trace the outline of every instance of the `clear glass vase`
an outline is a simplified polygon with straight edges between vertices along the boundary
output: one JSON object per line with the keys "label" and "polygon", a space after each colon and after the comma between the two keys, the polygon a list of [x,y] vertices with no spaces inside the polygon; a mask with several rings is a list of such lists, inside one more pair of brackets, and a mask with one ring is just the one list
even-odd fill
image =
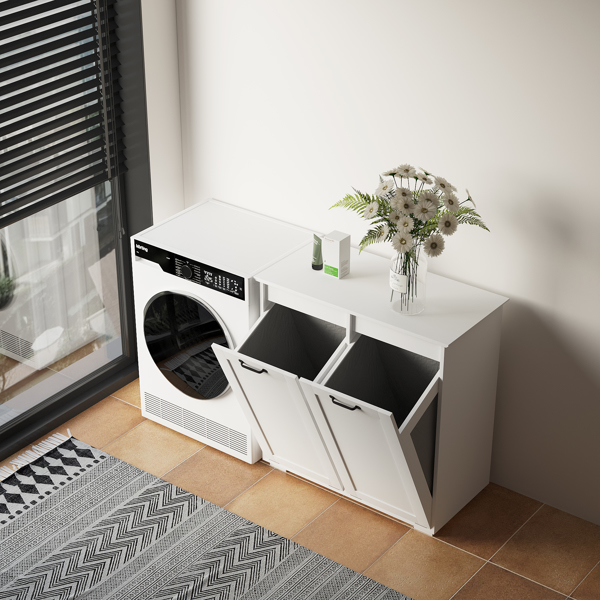
{"label": "clear glass vase", "polygon": [[390,284],[391,290],[390,303],[392,310],[405,315],[416,315],[422,312],[425,308],[427,273],[428,264],[426,255],[421,246],[417,246],[407,253],[398,253],[391,259],[390,270]]}

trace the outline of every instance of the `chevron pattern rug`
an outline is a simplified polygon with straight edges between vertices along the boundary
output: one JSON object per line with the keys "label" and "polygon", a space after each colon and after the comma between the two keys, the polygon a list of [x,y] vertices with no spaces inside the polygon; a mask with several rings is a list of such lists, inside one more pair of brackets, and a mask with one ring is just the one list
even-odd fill
{"label": "chevron pattern rug", "polygon": [[121,599],[188,600],[194,599],[243,600],[407,600],[405,596],[276,534],[71,437],[0,482],[0,599],[29,600]]}

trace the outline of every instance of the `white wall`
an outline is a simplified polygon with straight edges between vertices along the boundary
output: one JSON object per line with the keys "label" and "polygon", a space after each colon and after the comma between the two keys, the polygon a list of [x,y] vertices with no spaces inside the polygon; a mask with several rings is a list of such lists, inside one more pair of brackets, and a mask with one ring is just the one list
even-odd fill
{"label": "white wall", "polygon": [[176,11],[175,0],[142,0],[142,10],[144,53],[150,156],[151,182],[153,201],[153,221],[157,223],[184,209],[181,133],[181,126],[179,102],[179,82]]}
{"label": "white wall", "polygon": [[380,172],[406,161],[444,176],[462,190],[468,186],[491,233],[466,226],[451,238],[443,256],[430,262],[432,271],[511,297],[505,309],[492,474],[493,481],[600,524],[600,311],[596,310],[600,293],[598,187],[595,180],[598,157],[600,86],[598,77],[600,4],[589,0],[559,1],[393,0],[177,0],[177,8],[185,201],[187,206],[210,196],[321,231],[339,229],[351,232],[355,246],[366,228],[355,214],[327,208],[354,188],[374,192]]}

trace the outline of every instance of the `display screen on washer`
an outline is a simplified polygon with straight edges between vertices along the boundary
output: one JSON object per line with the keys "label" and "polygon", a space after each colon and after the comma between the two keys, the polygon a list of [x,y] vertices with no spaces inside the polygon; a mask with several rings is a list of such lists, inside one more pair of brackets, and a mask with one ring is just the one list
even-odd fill
{"label": "display screen on washer", "polygon": [[204,264],[143,242],[134,241],[135,255],[158,264],[166,272],[244,301],[245,297],[244,278],[226,271]]}
{"label": "display screen on washer", "polygon": [[200,302],[185,295],[173,293],[163,293],[150,300],[146,308],[144,320],[144,334],[147,347],[155,363],[165,378],[175,387],[192,398],[203,400],[209,400],[220,396],[228,387],[228,382],[211,347],[213,342],[229,348],[228,340],[220,323],[210,310]]}

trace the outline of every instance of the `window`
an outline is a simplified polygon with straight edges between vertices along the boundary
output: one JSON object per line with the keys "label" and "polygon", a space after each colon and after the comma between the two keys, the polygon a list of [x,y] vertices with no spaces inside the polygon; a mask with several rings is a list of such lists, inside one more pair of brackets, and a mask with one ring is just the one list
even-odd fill
{"label": "window", "polygon": [[0,130],[2,165],[0,173],[0,226],[16,220],[117,176],[122,167],[120,108],[113,0],[63,0],[19,2],[8,0],[0,4],[2,11],[2,99],[0,103],[3,124]]}
{"label": "window", "polygon": [[[116,385],[135,369],[126,215],[133,215],[131,233],[151,224],[147,168],[147,141],[145,129],[143,89],[139,0],[0,0],[1,23],[0,36],[0,383],[0,436],[1,456],[10,445],[25,444],[22,432],[29,429],[31,436],[52,426],[52,420],[76,411],[80,402],[91,402]],[[131,156],[125,154],[126,131],[133,143]],[[133,164],[131,177],[126,166]]]}

